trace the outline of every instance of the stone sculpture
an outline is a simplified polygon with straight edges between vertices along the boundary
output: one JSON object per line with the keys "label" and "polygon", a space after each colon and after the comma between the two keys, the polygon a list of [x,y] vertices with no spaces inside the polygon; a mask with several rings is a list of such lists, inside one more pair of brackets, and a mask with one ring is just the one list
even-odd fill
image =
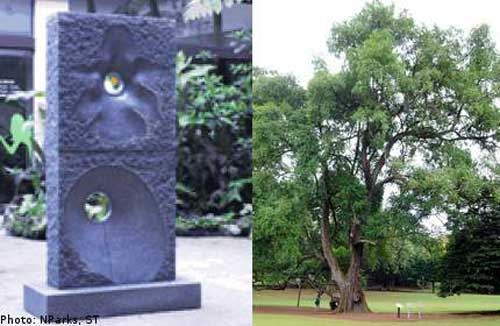
{"label": "stone sculpture", "polygon": [[176,166],[175,99],[175,49],[173,23],[164,19],[111,15],[60,13],[48,22],[48,108],[45,143],[48,229],[48,285],[25,285],[25,309],[36,315],[49,314],[82,318],[88,315],[110,315],[200,307],[201,285],[176,279],[175,270],[175,170]]}

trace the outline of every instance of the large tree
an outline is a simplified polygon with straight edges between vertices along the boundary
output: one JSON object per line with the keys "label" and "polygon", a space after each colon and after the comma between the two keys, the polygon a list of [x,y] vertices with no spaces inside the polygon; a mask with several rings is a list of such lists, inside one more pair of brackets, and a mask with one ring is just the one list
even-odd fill
{"label": "large tree", "polygon": [[[331,51],[344,62],[341,72],[329,73],[323,64],[317,64],[317,72],[307,87],[307,101],[302,105],[272,101],[254,106],[255,115],[263,119],[261,128],[267,132],[266,156],[255,167],[256,174],[272,170],[276,182],[293,182],[302,186],[302,202],[321,235],[322,254],[329,267],[332,281],[338,286],[341,298],[339,312],[364,312],[369,311],[362,288],[360,273],[366,246],[374,242],[391,210],[383,207],[384,192],[390,183],[397,190],[403,190],[414,185],[415,180],[425,172],[431,175],[436,168],[445,163],[445,156],[460,149],[467,152],[476,143],[480,149],[492,151],[500,137],[499,129],[500,113],[497,103],[500,93],[500,59],[487,26],[475,27],[467,37],[455,29],[443,29],[417,25],[406,12],[396,13],[393,6],[385,6],[376,1],[369,4],[358,14],[348,21],[333,26],[328,44]],[[348,268],[342,268],[335,251],[344,242],[350,253]],[[409,217],[424,217],[410,208],[405,214]],[[260,218],[257,204],[256,219]],[[403,199],[404,192],[398,192]]]}

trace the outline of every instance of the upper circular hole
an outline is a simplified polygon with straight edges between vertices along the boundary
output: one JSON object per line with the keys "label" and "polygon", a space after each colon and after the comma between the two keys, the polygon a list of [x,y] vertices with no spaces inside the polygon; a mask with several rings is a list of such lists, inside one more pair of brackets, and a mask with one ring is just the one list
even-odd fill
{"label": "upper circular hole", "polygon": [[94,192],[88,196],[84,205],[84,208],[87,218],[91,221],[99,223],[102,223],[108,220],[111,215],[111,202],[108,196],[101,192]]}
{"label": "upper circular hole", "polygon": [[122,78],[119,73],[113,72],[111,72],[105,75],[103,83],[104,87],[104,88],[107,93],[114,96],[119,95],[123,92],[125,86],[124,82]]}

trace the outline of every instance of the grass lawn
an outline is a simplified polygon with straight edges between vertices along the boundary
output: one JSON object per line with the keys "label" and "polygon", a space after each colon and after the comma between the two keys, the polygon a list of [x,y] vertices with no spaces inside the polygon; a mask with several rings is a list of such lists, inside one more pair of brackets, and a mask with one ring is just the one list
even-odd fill
{"label": "grass lawn", "polygon": [[298,316],[282,315],[260,314],[253,314],[253,325],[256,326],[330,326],[367,326],[371,325],[382,326],[399,326],[406,325],[429,326],[496,326],[500,325],[500,317],[483,317],[471,319],[461,319],[438,320],[426,321],[425,319],[421,321],[382,322],[366,322],[358,321],[336,320],[331,320],[323,318],[306,317]]}
{"label": "grass lawn", "polygon": [[[395,303],[422,303],[424,308],[424,313],[431,313],[444,312],[449,313],[479,311],[500,311],[500,295],[480,295],[466,294],[445,298],[441,298],[429,292],[383,292],[367,291],[367,296],[368,304],[371,310],[375,312],[395,312],[396,308]],[[283,291],[254,291],[253,296],[253,304],[267,306],[296,306],[297,302],[297,290],[293,289],[288,289]],[[303,290],[301,297],[301,307],[314,307],[315,292],[310,290]],[[323,295],[321,303],[321,308],[328,308],[328,297]]]}

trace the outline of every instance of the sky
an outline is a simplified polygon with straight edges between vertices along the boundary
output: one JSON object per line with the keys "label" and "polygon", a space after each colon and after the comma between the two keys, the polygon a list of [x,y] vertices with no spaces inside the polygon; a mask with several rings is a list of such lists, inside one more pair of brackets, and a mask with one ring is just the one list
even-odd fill
{"label": "sky", "polygon": [[[345,21],[360,11],[363,6],[367,1],[361,0],[253,0],[253,62],[255,66],[275,70],[281,73],[291,73],[296,76],[301,84],[305,87],[312,76],[313,72],[312,60],[314,56],[320,56],[326,59],[332,71],[339,69],[340,64],[333,56],[329,55],[326,44],[331,26],[335,22]],[[496,0],[399,0],[389,1],[383,0],[385,4],[394,4],[397,10],[407,9],[417,23],[446,27],[453,26],[468,31],[473,27],[483,23],[489,24],[497,45],[500,46],[500,1]]]}

